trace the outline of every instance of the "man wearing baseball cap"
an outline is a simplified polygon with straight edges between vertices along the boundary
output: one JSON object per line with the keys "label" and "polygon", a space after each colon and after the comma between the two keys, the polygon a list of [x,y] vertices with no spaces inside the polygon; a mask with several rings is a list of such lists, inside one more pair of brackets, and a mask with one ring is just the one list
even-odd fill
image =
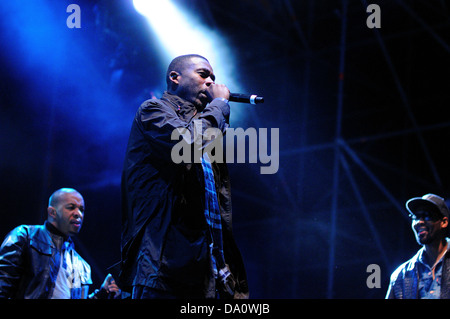
{"label": "man wearing baseball cap", "polygon": [[411,259],[401,265],[392,273],[389,286],[386,297],[390,299],[450,299],[450,254],[448,253],[448,242],[447,235],[449,223],[449,209],[443,198],[434,194],[427,194],[423,196],[412,198],[406,202],[406,208],[410,215],[412,228],[418,243],[423,246]]}

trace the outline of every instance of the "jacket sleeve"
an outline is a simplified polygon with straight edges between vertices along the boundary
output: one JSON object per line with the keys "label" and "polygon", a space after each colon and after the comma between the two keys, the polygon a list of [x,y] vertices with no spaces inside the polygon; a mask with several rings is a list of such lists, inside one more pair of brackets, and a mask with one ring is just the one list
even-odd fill
{"label": "jacket sleeve", "polygon": [[160,149],[165,154],[170,154],[170,151],[177,143],[182,142],[195,149],[202,149],[208,144],[214,141],[215,138],[224,133],[229,126],[229,119],[230,111],[228,103],[220,99],[216,99],[209,103],[200,116],[196,119],[187,123],[181,119],[171,106],[157,100],[148,100],[141,105],[136,118],[136,123],[145,136],[151,140],[152,144]]}
{"label": "jacket sleeve", "polygon": [[386,299],[396,299],[394,292],[393,285],[394,284],[392,280],[393,279],[391,279],[385,298]]}
{"label": "jacket sleeve", "polygon": [[27,242],[27,231],[25,226],[19,226],[9,233],[4,240],[0,248],[0,298],[11,298],[18,287],[23,271],[23,249]]}

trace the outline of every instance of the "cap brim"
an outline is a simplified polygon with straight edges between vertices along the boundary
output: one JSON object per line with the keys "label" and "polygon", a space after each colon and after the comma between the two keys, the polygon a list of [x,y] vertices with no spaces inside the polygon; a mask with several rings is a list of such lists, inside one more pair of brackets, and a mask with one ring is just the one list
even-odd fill
{"label": "cap brim", "polygon": [[420,197],[416,197],[418,198],[413,198],[407,201],[406,206],[407,210],[411,213],[415,215],[418,211],[425,210],[431,211],[443,216],[438,206],[431,201],[424,199]]}

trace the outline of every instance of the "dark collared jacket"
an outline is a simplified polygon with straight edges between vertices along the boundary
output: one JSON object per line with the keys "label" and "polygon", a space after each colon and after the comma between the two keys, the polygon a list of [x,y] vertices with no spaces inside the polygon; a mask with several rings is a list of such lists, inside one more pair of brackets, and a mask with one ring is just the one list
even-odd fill
{"label": "dark collared jacket", "polygon": [[[194,119],[202,122],[202,130],[195,132],[200,135],[208,128],[217,128],[224,132],[228,126],[229,108],[227,103],[219,99],[213,100],[202,113],[196,114],[195,107],[190,103],[174,95],[165,92],[162,99],[147,100],[140,106],[133,121],[126,154],[122,179],[122,267],[120,277],[120,284],[122,289],[136,285],[140,285],[174,293],[201,289],[204,293],[203,297],[213,297],[215,289],[209,247],[211,240],[204,215],[204,182],[203,171],[200,163],[174,163],[171,157],[172,148],[180,141],[171,139],[172,134],[176,128],[186,128],[194,138]],[[212,163],[222,220],[225,259],[236,281],[236,296],[244,296],[248,294],[248,290],[245,271],[240,252],[236,245],[232,234],[231,217],[231,199],[229,174],[225,163]],[[192,139],[186,142],[196,148]]]}
{"label": "dark collared jacket", "polygon": [[[49,229],[52,226],[46,222],[45,225],[21,225],[10,232],[6,237],[0,249],[0,298],[25,299],[48,299],[54,286],[50,273],[52,265],[51,261],[57,249]],[[70,252],[72,255],[72,262],[77,270],[75,274],[81,285],[92,284],[90,266],[76,252],[73,248],[73,243],[69,236],[70,248]],[[79,299],[81,295],[77,293]]]}

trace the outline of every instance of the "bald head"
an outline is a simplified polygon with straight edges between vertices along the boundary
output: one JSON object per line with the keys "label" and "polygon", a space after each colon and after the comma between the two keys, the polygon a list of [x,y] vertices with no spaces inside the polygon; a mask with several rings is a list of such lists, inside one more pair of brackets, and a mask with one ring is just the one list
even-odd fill
{"label": "bald head", "polygon": [[54,192],[49,199],[49,205],[47,209],[48,217],[48,221],[62,233],[68,236],[75,235],[80,231],[84,217],[84,208],[85,210],[84,200],[81,194],[73,188],[63,188]]}
{"label": "bald head", "polygon": [[56,190],[50,197],[48,206],[56,207],[59,203],[61,199],[65,194],[74,193],[75,193],[81,196],[81,194],[76,190],[72,188],[63,188]]}

